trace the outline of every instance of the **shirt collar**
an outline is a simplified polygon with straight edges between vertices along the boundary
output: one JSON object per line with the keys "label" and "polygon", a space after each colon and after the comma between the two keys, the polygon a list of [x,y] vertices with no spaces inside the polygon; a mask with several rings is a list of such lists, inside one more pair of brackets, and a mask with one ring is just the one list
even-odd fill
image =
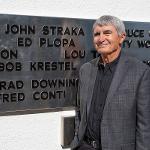
{"label": "shirt collar", "polygon": [[118,63],[121,53],[122,52],[120,52],[117,58],[111,62],[110,63],[106,63],[104,66],[104,63],[103,63],[101,55],[100,55],[99,59],[100,57],[98,64],[98,68],[103,70],[108,69],[112,72],[113,67]]}

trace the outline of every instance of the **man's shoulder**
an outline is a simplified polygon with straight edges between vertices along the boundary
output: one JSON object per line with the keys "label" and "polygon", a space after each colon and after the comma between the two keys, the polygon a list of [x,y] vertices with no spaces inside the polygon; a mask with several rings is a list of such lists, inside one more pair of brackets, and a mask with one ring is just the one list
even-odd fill
{"label": "man's shoulder", "polygon": [[97,63],[99,58],[94,58],[96,59],[93,59],[83,64],[80,69],[86,69],[86,68],[90,69],[90,67],[96,66]]}
{"label": "man's shoulder", "polygon": [[137,58],[137,57],[132,54],[125,52],[124,51],[122,55],[123,55],[124,58],[125,56],[125,60],[126,58],[129,63],[130,67],[133,67],[139,69],[137,70],[141,70],[150,69],[150,67],[146,64],[142,62],[143,61]]}

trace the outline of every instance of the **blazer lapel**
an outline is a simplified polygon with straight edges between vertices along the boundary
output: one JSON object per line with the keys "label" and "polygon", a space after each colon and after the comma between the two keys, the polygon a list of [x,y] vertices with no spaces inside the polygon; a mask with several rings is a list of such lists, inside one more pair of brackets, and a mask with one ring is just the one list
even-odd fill
{"label": "blazer lapel", "polygon": [[87,101],[86,105],[87,111],[87,117],[88,119],[91,104],[93,94],[94,88],[95,83],[98,69],[97,64],[99,60],[99,58],[98,58],[95,64],[91,64],[90,77],[88,81],[88,86],[89,84],[88,88],[87,99],[86,97]]}

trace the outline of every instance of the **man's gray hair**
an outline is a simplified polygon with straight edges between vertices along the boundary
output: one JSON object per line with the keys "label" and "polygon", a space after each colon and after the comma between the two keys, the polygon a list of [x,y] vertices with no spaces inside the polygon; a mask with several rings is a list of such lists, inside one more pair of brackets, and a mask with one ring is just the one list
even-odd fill
{"label": "man's gray hair", "polygon": [[122,21],[118,18],[114,16],[109,15],[105,15],[103,16],[102,16],[96,20],[94,24],[93,25],[93,30],[97,25],[100,26],[109,25],[113,25],[116,29],[118,33],[118,35],[122,35],[120,34],[125,33],[125,26],[123,22],[124,21]]}

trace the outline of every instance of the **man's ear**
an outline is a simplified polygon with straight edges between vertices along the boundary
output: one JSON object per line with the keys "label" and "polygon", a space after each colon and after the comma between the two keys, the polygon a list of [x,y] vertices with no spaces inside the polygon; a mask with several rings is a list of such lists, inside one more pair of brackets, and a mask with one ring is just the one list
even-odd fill
{"label": "man's ear", "polygon": [[122,33],[120,36],[120,44],[122,44],[126,37],[126,33]]}

